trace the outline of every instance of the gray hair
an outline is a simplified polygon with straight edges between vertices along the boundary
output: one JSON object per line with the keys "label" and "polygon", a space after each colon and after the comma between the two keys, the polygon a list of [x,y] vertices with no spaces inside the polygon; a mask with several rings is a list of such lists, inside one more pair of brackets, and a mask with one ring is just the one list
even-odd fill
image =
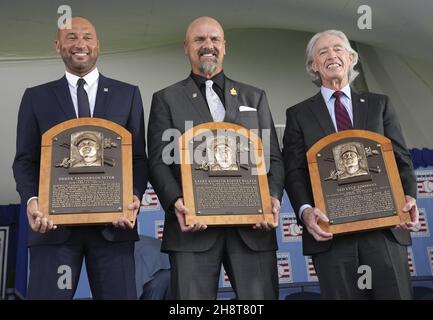
{"label": "gray hair", "polygon": [[315,84],[320,87],[322,85],[322,81],[318,72],[316,72],[312,69],[312,65],[314,58],[314,51],[316,43],[320,37],[326,35],[330,35],[339,37],[343,42],[344,47],[349,53],[352,57],[353,61],[350,67],[348,75],[349,79],[349,83],[352,83],[358,75],[359,73],[358,71],[354,70],[354,66],[358,63],[358,53],[352,48],[348,39],[346,35],[342,31],[336,30],[327,30],[322,32],[316,33],[310,40],[307,45],[306,50],[306,70],[312,79]]}

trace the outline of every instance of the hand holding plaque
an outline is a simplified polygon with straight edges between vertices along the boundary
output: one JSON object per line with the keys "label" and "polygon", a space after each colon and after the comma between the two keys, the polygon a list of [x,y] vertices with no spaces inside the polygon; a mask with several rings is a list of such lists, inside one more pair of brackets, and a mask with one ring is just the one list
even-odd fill
{"label": "hand holding plaque", "polygon": [[405,199],[390,140],[376,133],[363,130],[346,130],[325,137],[312,146],[307,153],[310,175],[315,204],[329,219],[329,224],[322,221],[318,224],[326,232],[336,234],[378,229],[395,226],[410,220],[409,213],[401,211],[405,203]]}

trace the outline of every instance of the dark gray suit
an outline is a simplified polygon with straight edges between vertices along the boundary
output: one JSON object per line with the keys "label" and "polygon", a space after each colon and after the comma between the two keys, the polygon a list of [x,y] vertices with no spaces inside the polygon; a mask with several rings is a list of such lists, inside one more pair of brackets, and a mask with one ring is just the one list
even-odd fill
{"label": "dark gray suit", "polygon": [[[283,151],[285,166],[285,187],[293,207],[297,215],[300,208],[303,204],[314,204],[308,171],[306,153],[311,146],[323,137],[336,132],[321,92],[318,94],[288,109],[286,113],[287,118],[283,144]],[[352,88],[353,125],[354,129],[361,129],[376,132],[389,138],[392,142],[394,152],[405,194],[416,197],[416,181],[410,156],[405,144],[400,125],[395,112],[387,96],[370,93],[356,93]],[[337,250],[336,241],[344,241],[358,236],[340,236],[331,241],[317,242],[304,228],[303,237],[303,249],[304,255],[313,255],[313,260],[320,253]],[[393,228],[388,230],[362,234],[358,237],[373,237],[377,233],[384,234],[387,240],[398,244],[403,250],[396,254],[407,260],[406,246],[411,244],[409,232]],[[402,270],[401,278],[408,278],[407,267],[403,262],[401,266]],[[396,261],[392,261],[393,265],[398,265]],[[334,287],[339,287],[338,283],[334,283]],[[298,224],[302,224],[298,217]],[[397,261],[403,261],[397,257]],[[378,259],[382,259],[379,254]]]}
{"label": "dark gray suit", "polygon": [[[173,210],[173,205],[178,198],[182,197],[180,168],[178,164],[166,165],[162,160],[162,154],[164,147],[169,143],[161,141],[164,130],[173,128],[185,133],[185,121],[193,121],[193,126],[213,121],[205,100],[193,79],[189,76],[188,78],[154,94],[149,119],[148,138],[150,173],[150,180],[166,213],[162,247],[162,250],[169,252],[204,252],[212,248],[224,232],[239,234],[241,241],[239,245],[252,252],[272,252],[274,256],[277,246],[275,230],[269,232],[254,230],[250,227],[228,228],[217,228],[211,227],[203,232],[190,232],[182,233]],[[270,163],[270,169],[268,175],[270,194],[276,198],[281,199],[283,186],[284,172],[281,154],[276,135],[265,92],[259,89],[225,78],[225,86],[224,90],[226,114],[224,121],[234,123],[250,129],[270,129],[270,155],[264,155],[269,157]],[[239,112],[239,106],[247,106],[258,110]],[[207,274],[198,275],[199,270],[190,270],[197,277],[208,277]],[[236,89],[237,95],[230,95],[231,88]],[[272,274],[274,280],[277,271],[275,264]],[[191,294],[186,297],[203,298]],[[242,288],[237,287],[238,297]],[[251,275],[247,272],[245,277],[258,275]],[[232,285],[235,279],[231,279]],[[185,277],[185,282],[189,281]]]}

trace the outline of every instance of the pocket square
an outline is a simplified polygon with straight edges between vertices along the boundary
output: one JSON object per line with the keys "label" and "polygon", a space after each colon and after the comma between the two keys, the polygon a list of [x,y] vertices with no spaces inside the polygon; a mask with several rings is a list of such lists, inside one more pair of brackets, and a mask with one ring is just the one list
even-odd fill
{"label": "pocket square", "polygon": [[239,109],[240,112],[247,111],[257,111],[256,109],[251,107],[245,106],[240,106]]}

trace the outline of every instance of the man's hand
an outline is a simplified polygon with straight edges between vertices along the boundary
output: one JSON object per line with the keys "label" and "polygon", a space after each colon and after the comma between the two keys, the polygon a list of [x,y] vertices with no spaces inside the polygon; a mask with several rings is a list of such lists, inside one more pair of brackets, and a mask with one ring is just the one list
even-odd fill
{"label": "man's hand", "polygon": [[407,195],[405,196],[406,202],[405,206],[402,209],[403,212],[409,212],[409,213],[411,220],[410,222],[403,222],[396,226],[397,228],[401,228],[405,230],[412,231],[417,231],[417,226],[419,222],[419,211],[417,206],[416,201],[413,197]]}
{"label": "man's hand", "polygon": [[322,213],[320,209],[314,208],[309,207],[304,210],[302,214],[303,220],[306,227],[309,233],[313,236],[316,241],[327,241],[332,239],[333,235],[334,234],[330,233],[323,231],[318,224],[318,221],[321,220],[325,222],[330,222],[326,215]]}
{"label": "man's hand", "polygon": [[279,223],[279,218],[280,206],[281,208],[280,202],[278,199],[271,196],[271,200],[272,212],[274,216],[274,222],[270,223],[271,222],[263,221],[258,223],[253,226],[253,229],[261,229],[269,231],[270,230],[274,228],[277,228]]}
{"label": "man's hand", "polygon": [[[119,219],[112,222],[112,223],[114,227],[126,230],[127,229],[133,229],[135,224],[136,219],[134,219],[134,223],[133,223],[126,218],[124,217],[123,217]],[[140,205],[141,203],[137,196],[133,195],[133,203],[129,204],[128,207],[129,210],[133,210],[134,217],[136,218],[137,216],[138,210],[140,209]]]}
{"label": "man's hand", "polygon": [[179,198],[175,203],[174,208],[175,206],[175,213],[178,220],[178,222],[182,232],[190,232],[203,231],[207,229],[207,225],[199,223],[193,224],[195,225],[186,226],[185,221],[185,215],[188,214],[188,208],[184,206],[183,198]]}
{"label": "man's hand", "polygon": [[57,229],[57,225],[54,225],[53,221],[43,217],[43,214],[39,211],[38,210],[38,200],[39,199],[35,198],[31,200],[30,201],[27,206],[27,215],[29,223],[29,224],[32,230],[41,233],[46,233],[52,230],[53,230]]}

